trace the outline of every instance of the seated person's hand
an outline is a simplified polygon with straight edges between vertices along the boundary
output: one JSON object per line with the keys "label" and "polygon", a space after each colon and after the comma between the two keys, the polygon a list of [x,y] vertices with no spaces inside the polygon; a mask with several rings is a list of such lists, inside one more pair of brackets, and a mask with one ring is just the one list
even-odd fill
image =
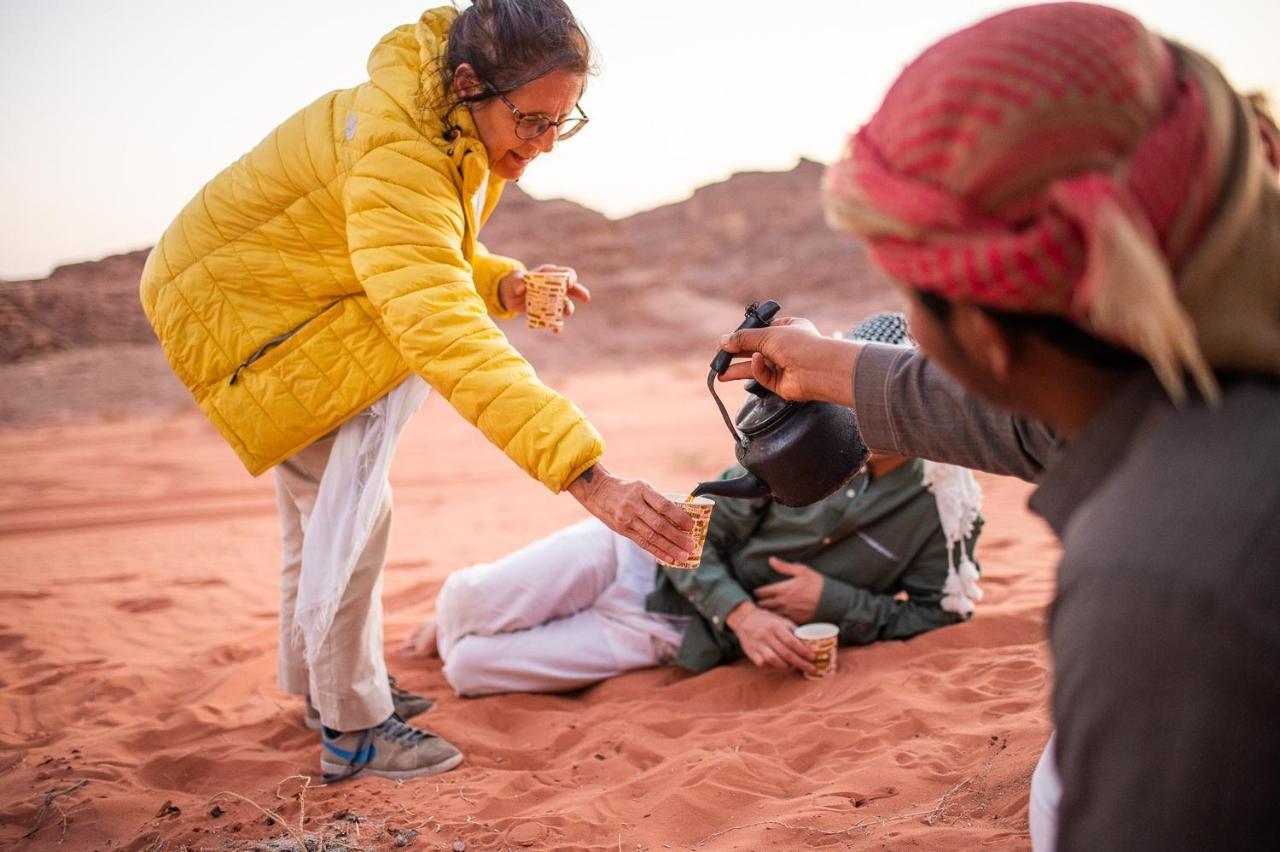
{"label": "seated person's hand", "polygon": [[416,629],[401,643],[398,649],[399,653],[405,656],[423,658],[434,657],[438,655],[437,633],[438,628],[435,619],[428,619]]}
{"label": "seated person's hand", "polygon": [[794,635],[796,624],[784,617],[758,607],[750,601],[744,601],[729,614],[725,624],[737,637],[746,656],[758,667],[793,668],[806,673],[814,673],[813,653],[808,646]]}
{"label": "seated person's hand", "polygon": [[807,565],[788,562],[776,557],[770,557],[769,564],[774,571],[788,576],[788,579],[759,587],[754,592],[755,599],[760,607],[787,618],[798,624],[806,624],[814,619],[824,583],[823,576]]}

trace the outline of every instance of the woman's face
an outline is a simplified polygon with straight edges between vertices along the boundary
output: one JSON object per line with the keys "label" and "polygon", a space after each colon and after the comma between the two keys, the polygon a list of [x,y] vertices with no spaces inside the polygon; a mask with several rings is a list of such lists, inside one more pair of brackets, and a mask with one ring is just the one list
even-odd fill
{"label": "woman's face", "polygon": [[[480,137],[487,150],[491,172],[506,180],[518,180],[530,162],[540,155],[552,152],[557,140],[556,128],[550,128],[535,139],[521,139],[516,134],[517,118],[501,98],[492,98],[470,108]],[[561,68],[505,94],[507,99],[523,114],[544,114],[558,121],[572,112],[580,97],[584,82],[583,75]]]}

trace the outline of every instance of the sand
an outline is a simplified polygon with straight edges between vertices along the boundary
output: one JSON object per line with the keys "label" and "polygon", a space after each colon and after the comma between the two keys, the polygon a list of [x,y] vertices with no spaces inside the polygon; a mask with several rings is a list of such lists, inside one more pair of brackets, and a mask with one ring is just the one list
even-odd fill
{"label": "sand", "polygon": [[[903,642],[841,650],[838,674],[820,683],[739,663],[694,678],[669,668],[636,672],[575,694],[458,699],[442,679],[439,662],[401,659],[393,648],[432,608],[435,593],[450,570],[496,556],[585,515],[571,498],[552,496],[518,470],[434,396],[404,438],[393,476],[397,508],[385,589],[389,667],[404,685],[437,698],[438,708],[417,720],[462,747],[467,760],[451,773],[402,785],[376,778],[304,790],[295,775],[318,770],[318,736],[304,728],[300,702],[277,692],[274,675],[278,542],[271,478],[251,479],[194,409],[0,430],[0,845],[69,849],[291,848],[298,831],[356,848],[480,849],[737,850],[829,848],[1027,848],[1028,780],[1047,735],[1048,666],[1042,613],[1052,593],[1057,548],[1046,528],[1025,511],[1026,484],[984,475],[987,526],[978,550],[987,595],[973,621]],[[608,463],[618,473],[648,478],[662,490],[684,490],[730,463],[728,439],[701,382],[705,358],[678,363],[610,368],[550,377],[588,412],[609,441]],[[262,812],[224,790],[252,799],[282,819],[269,825]],[[648,393],[661,393],[663,405],[637,404]]]}

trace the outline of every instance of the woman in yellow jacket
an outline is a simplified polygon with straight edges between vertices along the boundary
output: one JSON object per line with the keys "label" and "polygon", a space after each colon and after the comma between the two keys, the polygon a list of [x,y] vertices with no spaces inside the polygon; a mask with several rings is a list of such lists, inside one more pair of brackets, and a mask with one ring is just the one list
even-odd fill
{"label": "woman in yellow jacket", "polygon": [[[515,316],[524,306],[524,268],[513,260],[489,254],[476,236],[501,195],[502,185],[587,122],[578,103],[590,65],[590,44],[563,0],[478,0],[464,11],[438,8],[384,36],[369,57],[367,83],[327,94],[292,117],[202,189],[163,235],[148,260],[141,283],[142,303],[174,370],[253,475],[274,468],[284,543],[279,678],[285,692],[307,696],[308,722],[322,731],[322,768],[334,778],[362,771],[400,779],[444,771],[462,760],[454,746],[403,721],[429,704],[389,682],[381,652],[380,580],[391,510],[385,473],[399,432],[431,386],[523,469],[557,493],[566,489],[596,517],[665,560],[676,561],[692,547],[686,515],[645,483],[615,477],[602,466],[603,441],[577,407],[541,382],[492,321]],[[585,300],[587,291],[575,283],[572,295]]]}

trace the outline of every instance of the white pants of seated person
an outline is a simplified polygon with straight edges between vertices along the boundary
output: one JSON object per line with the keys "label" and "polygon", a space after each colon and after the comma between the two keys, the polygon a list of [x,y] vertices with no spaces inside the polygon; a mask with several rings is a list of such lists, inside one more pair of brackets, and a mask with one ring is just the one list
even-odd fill
{"label": "white pants of seated person", "polygon": [[1029,804],[1029,821],[1033,852],[1055,852],[1057,838],[1059,807],[1062,791],[1061,779],[1058,773],[1054,751],[1056,734],[1051,734],[1032,776]]}
{"label": "white pants of seated person", "polygon": [[494,562],[475,565],[450,574],[437,598],[438,643],[446,678],[459,695],[472,696],[509,692],[550,692],[576,689],[631,670],[670,663],[682,636],[684,621],[645,612],[644,597],[654,588],[655,558],[594,519],[573,525]]}

